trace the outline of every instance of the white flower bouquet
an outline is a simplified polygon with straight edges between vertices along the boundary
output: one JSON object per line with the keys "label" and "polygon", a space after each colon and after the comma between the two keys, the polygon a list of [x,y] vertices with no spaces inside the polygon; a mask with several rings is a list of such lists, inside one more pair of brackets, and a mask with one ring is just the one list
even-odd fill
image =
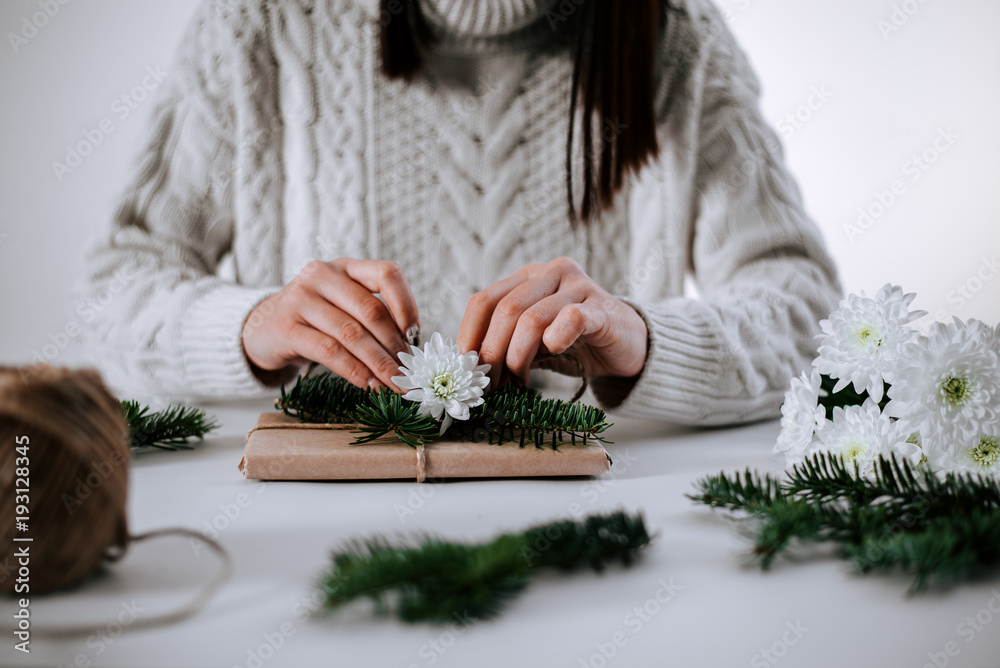
{"label": "white flower bouquet", "polygon": [[773,451],[785,457],[787,469],[779,475],[751,471],[715,474],[700,480],[690,498],[697,503],[729,511],[731,518],[747,521],[755,540],[753,553],[764,569],[779,555],[797,547],[821,543],[835,543],[837,556],[851,561],[857,573],[898,572],[913,574],[913,592],[935,585],[947,586],[996,573],[1000,567],[1000,409],[1000,332],[976,320],[934,324],[922,335],[911,326],[924,313],[910,310],[914,295],[887,284],[872,298],[851,294],[821,325],[819,352],[810,370],[792,381],[782,408],[781,432]]}
{"label": "white flower bouquet", "polygon": [[864,294],[848,296],[828,319],[822,321],[818,355],[810,371],[793,380],[782,407],[781,431],[773,452],[783,455],[790,468],[818,453],[832,453],[855,465],[858,474],[871,478],[879,458],[895,457],[937,473],[962,472],[1000,476],[1000,326],[995,329],[976,319],[933,324],[923,336],[911,324],[926,313],[908,309],[915,295],[902,293],[901,287],[887,284],[871,299]]}

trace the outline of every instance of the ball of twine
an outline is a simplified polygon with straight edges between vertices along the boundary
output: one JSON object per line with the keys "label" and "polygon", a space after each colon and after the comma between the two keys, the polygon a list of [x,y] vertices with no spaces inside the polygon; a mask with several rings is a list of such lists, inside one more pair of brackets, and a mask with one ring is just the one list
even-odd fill
{"label": "ball of twine", "polygon": [[[30,593],[43,593],[74,585],[98,569],[104,559],[122,553],[128,540],[126,514],[129,450],[128,429],[117,400],[110,394],[97,371],[37,365],[29,367],[0,367],[0,591],[14,594],[20,568],[17,550],[30,547]],[[26,510],[26,532],[15,520]],[[31,542],[13,541],[14,537],[31,538]]]}

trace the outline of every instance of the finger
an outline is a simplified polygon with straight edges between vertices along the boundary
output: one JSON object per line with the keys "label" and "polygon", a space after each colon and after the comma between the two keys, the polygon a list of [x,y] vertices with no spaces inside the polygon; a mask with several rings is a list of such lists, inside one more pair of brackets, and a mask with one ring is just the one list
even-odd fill
{"label": "finger", "polygon": [[373,387],[373,383],[378,382],[368,367],[354,356],[337,340],[306,324],[299,324],[291,330],[290,337],[296,350],[307,359],[318,362],[359,388],[365,389]]}
{"label": "finger", "polygon": [[393,262],[376,260],[347,260],[344,265],[346,274],[373,293],[379,293],[385,301],[399,331],[404,334],[410,327],[419,327],[419,316],[416,301],[410,286],[398,264]]}
{"label": "finger", "polygon": [[[397,358],[385,350],[368,329],[345,311],[317,296],[306,299],[300,308],[301,317],[308,325],[336,341],[357,360],[361,361],[378,380],[387,387],[397,392],[402,391],[392,382],[391,377],[399,374],[399,363]],[[324,364],[324,360],[316,360]]]}
{"label": "finger", "polygon": [[541,300],[526,310],[519,318],[510,340],[506,355],[505,362],[508,369],[523,382],[527,382],[532,363],[543,345],[543,335],[559,314],[566,306],[580,302],[586,296],[573,290],[561,289],[554,294]]}
{"label": "finger", "polygon": [[570,304],[562,308],[542,336],[543,344],[554,354],[560,354],[564,352],[580,339],[598,334],[607,327],[607,319],[603,310],[593,301],[588,299],[580,303]]}
{"label": "finger", "polygon": [[[387,352],[392,356],[409,350],[397,324],[386,305],[372,294],[367,287],[339,274],[329,280],[320,281],[316,287],[323,299],[307,300],[310,311],[315,317],[322,317],[324,313],[329,314],[329,310],[322,307],[322,303],[329,303],[349,315],[364,326]],[[333,330],[326,329],[328,334]]]}
{"label": "finger", "polygon": [[527,275],[522,272],[518,272],[474,294],[468,304],[461,323],[459,333],[456,341],[463,354],[473,350],[479,351],[488,330],[493,312],[498,302],[516,287],[528,279]]}
{"label": "finger", "polygon": [[560,281],[560,275],[552,273],[543,275],[534,280],[525,281],[517,286],[498,301],[490,319],[489,328],[480,348],[480,362],[492,365],[490,370],[491,388],[495,388],[504,364],[512,335],[522,314],[540,301],[557,292]]}

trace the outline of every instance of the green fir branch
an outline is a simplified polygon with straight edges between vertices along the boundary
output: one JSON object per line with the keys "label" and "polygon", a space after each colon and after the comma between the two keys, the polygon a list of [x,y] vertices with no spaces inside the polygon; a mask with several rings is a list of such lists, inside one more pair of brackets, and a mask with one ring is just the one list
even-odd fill
{"label": "green fir branch", "polygon": [[504,534],[489,542],[469,545],[428,537],[408,545],[393,545],[378,537],[355,541],[332,557],[333,567],[322,579],[326,608],[334,609],[361,598],[371,599],[382,614],[393,613],[404,621],[448,622],[489,618],[499,613],[505,601],[526,587],[532,574],[540,568],[551,567],[566,571],[587,565],[599,571],[614,560],[630,566],[650,540],[641,515],[613,514],[591,516],[580,522],[561,521],[535,527],[520,533]]}
{"label": "green fir branch", "polygon": [[140,448],[151,447],[165,450],[194,449],[189,440],[193,438],[202,440],[205,434],[218,428],[218,424],[212,419],[208,419],[203,411],[194,407],[170,406],[162,411],[150,413],[150,406],[143,406],[132,400],[126,400],[119,403],[128,426],[131,448]]}
{"label": "green fir branch", "polygon": [[358,388],[342,378],[327,371],[319,374],[300,376],[290,391],[286,392],[284,384],[280,387],[280,396],[275,403],[275,407],[281,410],[287,415],[308,423],[347,423],[356,422],[356,409],[372,391]]}
{"label": "green fir branch", "polygon": [[[516,441],[522,448],[529,442],[540,448],[548,445],[554,448],[565,442],[586,445],[589,439],[607,443],[602,434],[610,427],[603,410],[589,405],[542,398],[538,390],[528,387],[515,387],[507,385],[484,397],[484,403],[471,409],[469,420],[454,421],[445,434],[446,437],[501,444]],[[419,405],[391,392],[358,389],[344,379],[328,372],[302,377],[288,392],[282,385],[280,398],[274,404],[286,414],[304,422],[319,423],[356,423],[364,434],[354,444],[364,444],[391,433],[407,444],[416,447],[437,436],[439,422],[418,414]]]}
{"label": "green fir branch", "polygon": [[995,478],[953,472],[940,476],[895,457],[878,460],[872,480],[858,475],[856,466],[847,466],[840,456],[820,452],[795,467],[782,478],[750,472],[709,476],[698,483],[699,493],[688,497],[701,504],[723,508],[756,519],[755,553],[764,569],[769,567],[775,557],[795,543],[836,543],[840,557],[852,560],[859,572],[898,571],[914,575],[913,589],[920,590],[934,583],[948,585],[1000,566],[1000,485]]}
{"label": "green fir branch", "polygon": [[469,421],[455,421],[446,433],[455,436],[463,436],[474,441],[486,439],[490,444],[502,444],[516,441],[521,448],[530,442],[540,449],[547,443],[555,449],[568,440],[574,446],[579,439],[581,445],[586,445],[588,439],[608,443],[601,435],[610,425],[603,410],[582,403],[543,398],[537,389],[525,386],[519,387],[507,385],[485,396],[483,404],[472,409]]}
{"label": "green fir branch", "polygon": [[355,421],[360,424],[358,432],[365,434],[354,441],[355,444],[366,444],[390,433],[395,434],[401,441],[413,447],[424,444],[425,440],[435,437],[439,431],[439,424],[431,418],[419,414],[419,404],[406,400],[399,394],[387,390],[369,394],[356,408],[354,414]]}

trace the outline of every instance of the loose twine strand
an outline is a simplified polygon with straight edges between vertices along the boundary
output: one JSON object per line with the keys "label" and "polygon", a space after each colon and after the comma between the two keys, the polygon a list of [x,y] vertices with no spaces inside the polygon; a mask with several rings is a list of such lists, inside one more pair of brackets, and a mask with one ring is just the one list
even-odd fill
{"label": "loose twine strand", "polygon": [[[189,618],[202,610],[232,576],[233,562],[231,555],[218,541],[198,531],[180,527],[170,527],[128,536],[128,543],[132,544],[165,536],[176,535],[199,541],[208,547],[220,560],[220,568],[211,581],[190,601],[176,610],[148,617],[140,618],[128,623],[121,623],[123,631],[133,631],[171,625]],[[111,623],[119,623],[111,619],[104,624],[97,626],[92,622],[65,625],[49,626],[33,624],[32,631],[38,635],[53,638],[69,638],[92,634]],[[125,552],[109,554],[109,561],[119,560]]]}
{"label": "loose twine strand", "polygon": [[[61,591],[80,583],[107,562],[119,560],[130,544],[171,534],[186,536],[206,544],[223,564],[213,580],[190,602],[177,610],[133,622],[127,628],[136,629],[170,624],[187,618],[201,610],[232,574],[232,558],[218,542],[194,530],[178,527],[130,535],[126,515],[130,450],[129,430],[120,406],[94,369],[73,369],[42,364],[22,367],[0,367],[0,463],[0,517],[23,516],[21,527],[12,522],[0,526],[0,562],[8,567],[0,575],[0,592],[14,595],[20,568],[19,550],[29,550],[28,584],[32,594]],[[94,633],[94,622],[62,626],[31,625],[38,635],[63,637]],[[22,508],[15,514],[15,498]]]}

